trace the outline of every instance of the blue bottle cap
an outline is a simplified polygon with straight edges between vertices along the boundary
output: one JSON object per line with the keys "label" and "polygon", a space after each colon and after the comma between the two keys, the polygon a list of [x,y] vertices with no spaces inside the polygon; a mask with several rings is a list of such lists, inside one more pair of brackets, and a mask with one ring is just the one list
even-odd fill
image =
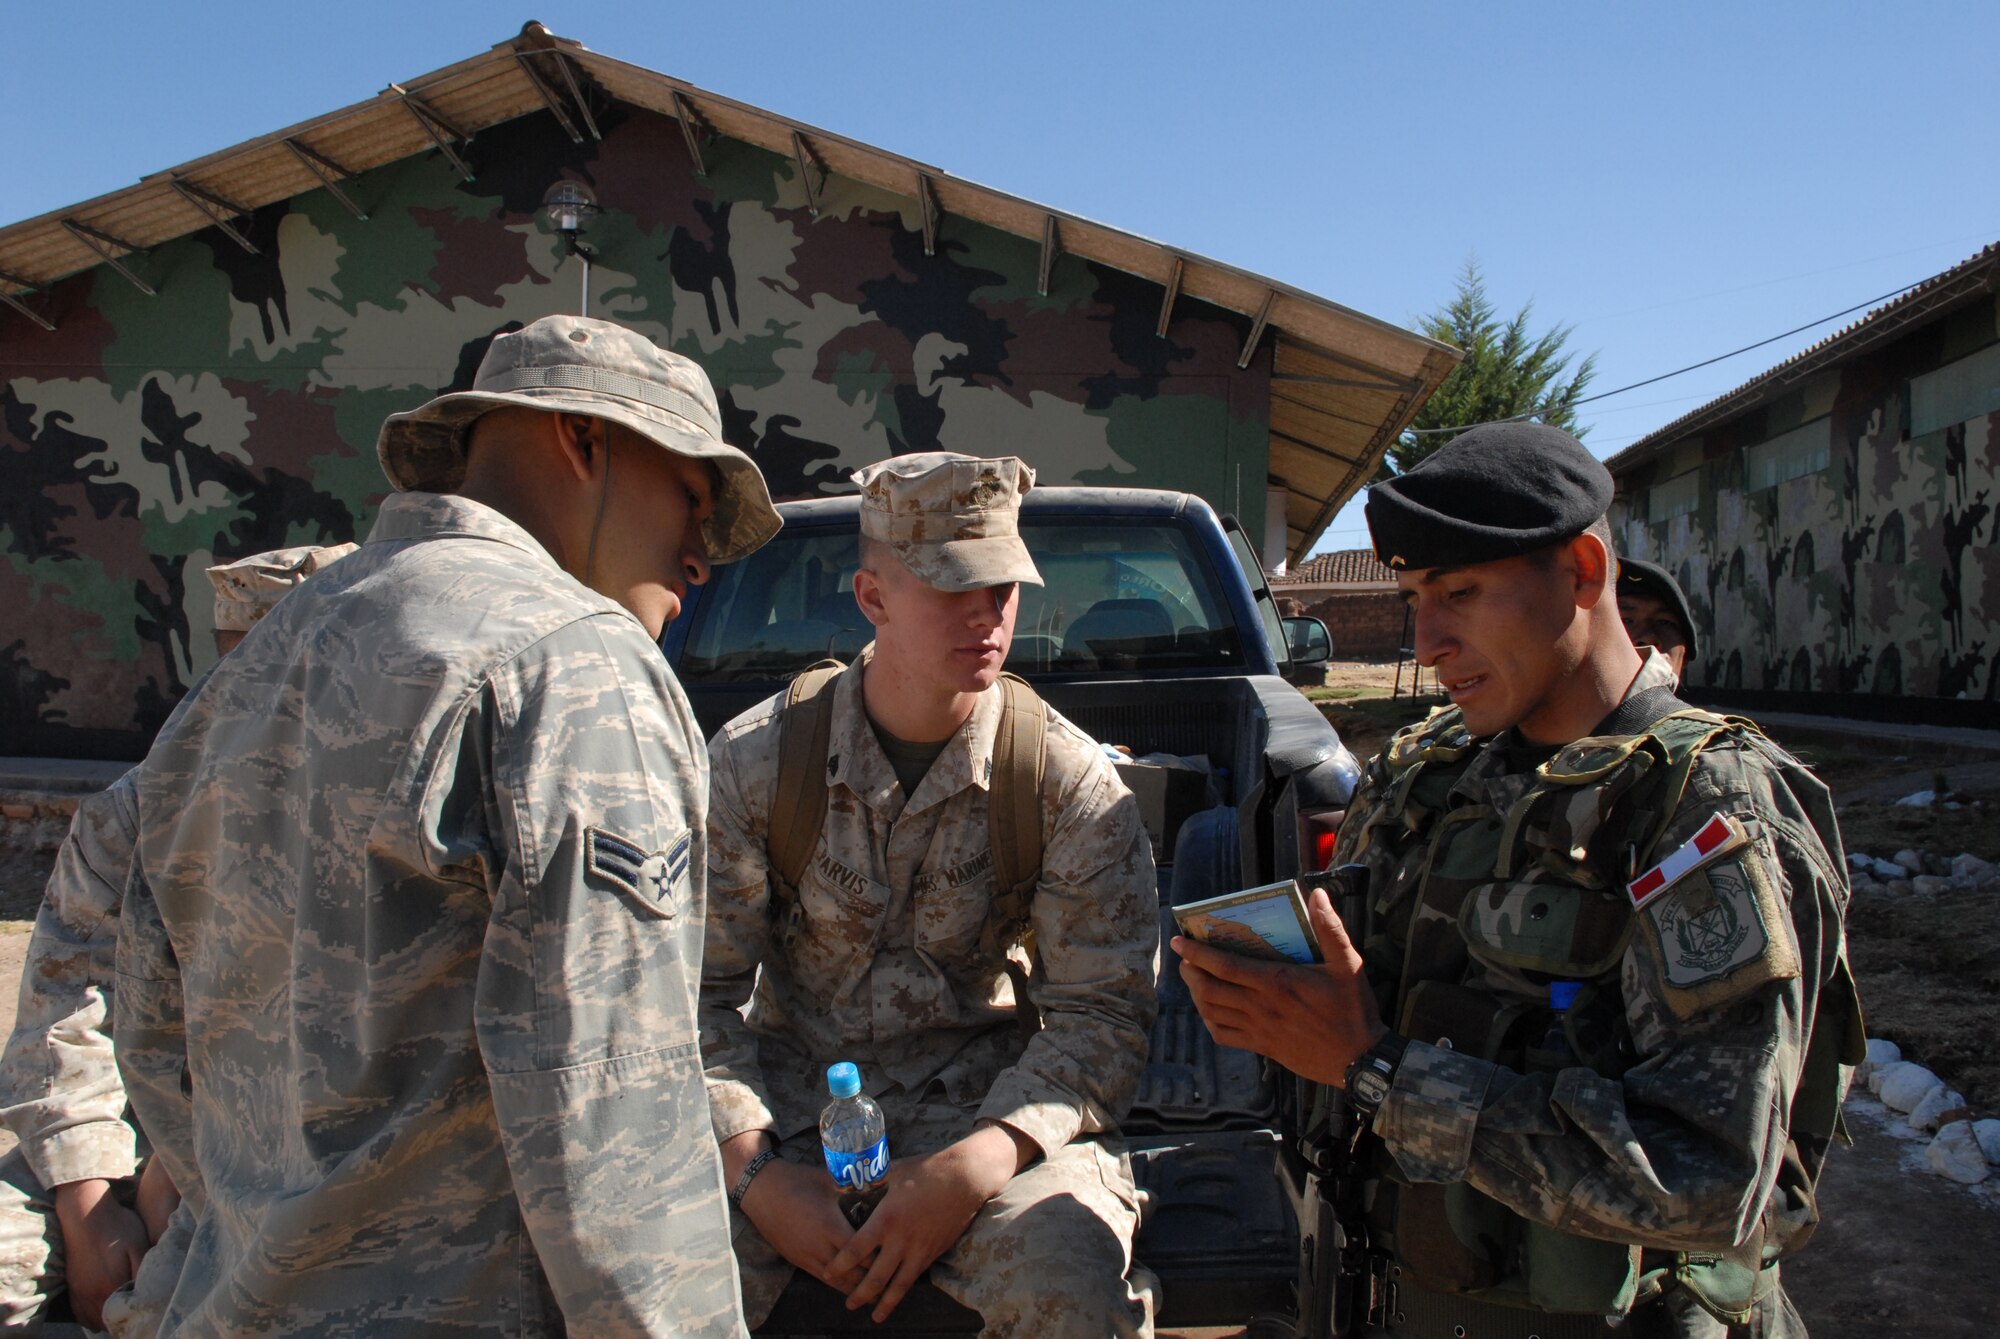
{"label": "blue bottle cap", "polygon": [[1552,981],[1549,986],[1549,995],[1550,1007],[1557,1012],[1567,1011],[1573,1004],[1582,987],[1582,983],[1573,981]]}
{"label": "blue bottle cap", "polygon": [[829,1089],[833,1097],[840,1099],[851,1098],[859,1094],[862,1087],[857,1066],[851,1062],[838,1062],[827,1069],[827,1080]]}

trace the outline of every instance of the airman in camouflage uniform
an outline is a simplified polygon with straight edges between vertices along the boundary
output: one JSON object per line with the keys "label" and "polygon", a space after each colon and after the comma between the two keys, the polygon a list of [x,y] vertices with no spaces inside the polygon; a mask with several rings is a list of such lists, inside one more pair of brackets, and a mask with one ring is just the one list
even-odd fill
{"label": "airman in camouflage uniform", "polygon": [[[1154,1013],[1158,943],[1156,873],[1135,802],[1091,739],[1051,712],[1039,789],[1042,858],[1023,920],[1009,920],[997,882],[988,807],[1004,705],[997,679],[1011,638],[1017,581],[1041,582],[1015,527],[1019,497],[1033,480],[1023,463],[925,452],[861,470],[863,554],[855,596],[876,630],[876,643],[833,682],[825,825],[797,889],[782,888],[769,851],[784,694],[730,722],[713,739],[709,930],[702,993],[702,1042],[716,1133],[740,1197],[735,1239],[748,1316],[759,1324],[798,1265],[886,1316],[927,1268],[940,1289],[981,1314],[987,1335],[1149,1334],[1151,1296],[1128,1281],[1137,1215],[1131,1169],[1115,1127],[1137,1090]],[[829,1063],[852,1060],[885,1113],[893,1157],[887,1194],[858,1233],[843,1220],[813,1132]],[[1009,958],[1024,974],[1039,1030],[1022,1027]],[[779,1140],[780,1160],[752,1165]]]}
{"label": "airman in camouflage uniform", "polygon": [[[135,773],[129,770],[104,790],[81,799],[48,882],[22,972],[16,1024],[0,1062],[0,1115],[21,1142],[0,1164],[0,1333],[36,1333],[49,1298],[66,1288],[78,1319],[97,1326],[104,1298],[129,1277],[172,1211],[173,1189],[156,1173],[143,1191],[134,1175],[146,1151],[143,1137],[128,1118],[126,1093],[116,1067],[111,1032],[116,930],[137,834]],[[206,569],[214,588],[217,651],[226,653],[286,592],[355,545],[282,549]]]}
{"label": "airman in camouflage uniform", "polygon": [[555,316],[493,341],[472,388],[386,421],[378,451],[397,488],[361,550],[281,604],[179,707],[137,776],[141,843],[119,930],[117,1053],[136,1112],[184,1198],[171,1226],[107,1316],[116,1332],[247,1334],[740,1335],[718,1160],[708,1137],[694,1016],[701,944],[707,767],[690,708],[654,644],[687,584],[761,544],[779,525],[754,464],[718,439],[714,394],[700,369],[620,326]]}
{"label": "airman in camouflage uniform", "polygon": [[1251,966],[1179,939],[1193,996],[1219,1039],[1249,1046],[1338,1091],[1365,1136],[1349,1229],[1365,1232],[1374,1264],[1354,1285],[1368,1332],[1407,1335],[1797,1336],[1804,1328],[1779,1285],[1778,1258],[1800,1246],[1817,1219],[1813,1190],[1863,1034],[1841,933],[1848,891],[1826,788],[1751,726],[1678,703],[1668,660],[1635,651],[1619,621],[1606,525],[1611,479],[1575,440],[1553,428],[1516,424],[1467,432],[1369,498],[1375,544],[1414,608],[1419,661],[1435,668],[1454,705],[1397,735],[1369,767],[1339,836],[1342,858],[1365,866],[1365,938],[1358,953],[1323,892],[1312,903],[1327,967]]}

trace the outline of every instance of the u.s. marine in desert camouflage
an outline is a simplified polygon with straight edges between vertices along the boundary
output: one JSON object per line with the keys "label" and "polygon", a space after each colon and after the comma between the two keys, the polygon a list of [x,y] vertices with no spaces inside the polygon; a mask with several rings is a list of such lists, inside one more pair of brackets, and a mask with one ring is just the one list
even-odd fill
{"label": "u.s. marine in desert camouflage", "polygon": [[[748,1317],[759,1323],[799,1264],[885,1314],[925,1270],[944,1291],[981,1314],[988,1335],[1094,1336],[1150,1333],[1150,1299],[1127,1282],[1137,1217],[1133,1179],[1115,1126],[1136,1093],[1155,1007],[1157,899],[1153,861],[1134,801],[1094,742],[1051,712],[1039,796],[1043,857],[1023,922],[1008,922],[996,882],[988,809],[1016,582],[1040,580],[1014,528],[1016,504],[1033,477],[1020,462],[925,453],[862,470],[863,566],[856,594],[878,640],[833,683],[825,825],[797,889],[782,889],[771,858],[772,787],[779,770],[783,694],[729,723],[712,741],[709,932],[702,993],[703,1051],[716,1130],[733,1183],[759,1151],[782,1139],[782,1160],[763,1166],[744,1190],[735,1236]],[[829,1063],[852,1060],[885,1112],[894,1158],[887,1195],[858,1234],[843,1222],[813,1134]],[[1024,962],[1039,1031],[1022,1028],[1008,954]]]}
{"label": "u.s. marine in desert camouflage", "polygon": [[[162,1333],[736,1335],[743,1332],[718,1166],[708,1127],[694,1014],[701,951],[707,766],[691,710],[654,644],[686,585],[764,541],[779,525],[753,464],[718,439],[714,395],[699,368],[610,323],[556,316],[494,341],[472,389],[387,421],[379,450],[397,487],[362,549],[285,601],[176,711],[138,775],[141,847],[120,923],[117,1052],[135,1108],[185,1199],[165,1239],[147,1256],[118,1325]],[[181,1106],[183,1075],[192,1090],[192,1134],[169,1137],[153,1124]]]}
{"label": "u.s. marine in desert camouflage", "polygon": [[[0,1061],[0,1115],[21,1142],[0,1164],[0,1334],[34,1326],[50,1298],[67,1289],[75,1315],[96,1326],[104,1298],[131,1276],[131,1261],[145,1253],[171,1211],[174,1192],[157,1170],[143,1189],[134,1176],[147,1145],[128,1117],[126,1094],[117,1070],[112,1039],[116,929],[138,831],[133,771],[128,771],[105,789],[80,800],[47,885],[24,963],[16,1023]],[[291,547],[211,567],[217,650],[224,655],[286,594],[313,573],[355,549],[355,545]]]}
{"label": "u.s. marine in desert camouflage", "polygon": [[1343,1208],[1375,1261],[1368,1334],[1537,1333],[1546,1336],[1795,1336],[1804,1329],[1779,1284],[1778,1258],[1799,1247],[1817,1219],[1813,1191],[1862,1034],[1841,928],[1848,893],[1826,787],[1749,725],[1683,706],[1667,659],[1634,651],[1614,608],[1615,562],[1602,518],[1612,481],[1574,438],[1549,427],[1513,424],[1472,430],[1370,496],[1369,522],[1415,613],[1417,649],[1455,704],[1397,735],[1367,769],[1339,837],[1342,858],[1366,867],[1367,935],[1357,954],[1323,894],[1313,904],[1327,967],[1239,964],[1183,940],[1184,978],[1219,1039],[1252,1047],[1337,1090],[1368,1134],[1355,1148],[1366,1190]]}

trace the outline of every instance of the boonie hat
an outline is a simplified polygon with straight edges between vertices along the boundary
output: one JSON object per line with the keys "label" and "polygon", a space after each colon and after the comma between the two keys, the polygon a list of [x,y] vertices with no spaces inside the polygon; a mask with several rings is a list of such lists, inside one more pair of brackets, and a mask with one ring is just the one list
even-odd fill
{"label": "boonie hat", "polygon": [[314,573],[357,549],[356,543],[346,543],[330,546],[298,546],[262,553],[205,569],[215,589],[214,624],[216,631],[246,632],[275,606],[282,597]]}
{"label": "boonie hat", "polygon": [[745,557],[782,528],[763,476],[749,456],[722,440],[717,398],[705,372],[694,361],[663,349],[635,330],[592,318],[559,315],[542,318],[520,330],[494,337],[469,390],[441,395],[415,410],[388,416],[380,432],[377,452],[386,476],[398,491],[454,492],[464,483],[467,431],[481,415],[507,405],[596,417],[623,425],[670,452],[713,462],[719,476],[714,509],[702,525],[709,561],[722,563]]}
{"label": "boonie hat", "polygon": [[1620,558],[1616,593],[1623,595],[1635,595],[1653,598],[1664,604],[1680,624],[1687,643],[1687,659],[1693,663],[1698,657],[1698,636],[1690,605],[1681,587],[1664,567],[1637,559]]}
{"label": "boonie hat", "polygon": [[1404,571],[1477,564],[1526,554],[1575,538],[1607,512],[1615,491],[1611,474],[1574,436],[1553,426],[1521,422],[1482,425],[1456,436],[1407,472],[1369,488],[1365,512],[1377,556],[1390,569]]}
{"label": "boonie hat", "polygon": [[866,466],[849,476],[861,489],[861,532],[889,546],[922,583],[942,591],[960,591],[1013,583],[1044,584],[1018,532],[1019,499],[1033,485],[1034,471],[1017,457],[981,458],[950,452],[926,452],[895,457]]}

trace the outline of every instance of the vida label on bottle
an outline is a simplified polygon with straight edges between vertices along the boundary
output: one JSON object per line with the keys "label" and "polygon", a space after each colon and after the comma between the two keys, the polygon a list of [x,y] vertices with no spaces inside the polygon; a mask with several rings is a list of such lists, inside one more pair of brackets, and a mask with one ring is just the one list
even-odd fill
{"label": "vida label on bottle", "polygon": [[823,1146],[825,1161],[834,1180],[844,1190],[865,1190],[878,1183],[886,1176],[890,1161],[886,1134],[867,1149],[853,1153],[843,1152]]}

